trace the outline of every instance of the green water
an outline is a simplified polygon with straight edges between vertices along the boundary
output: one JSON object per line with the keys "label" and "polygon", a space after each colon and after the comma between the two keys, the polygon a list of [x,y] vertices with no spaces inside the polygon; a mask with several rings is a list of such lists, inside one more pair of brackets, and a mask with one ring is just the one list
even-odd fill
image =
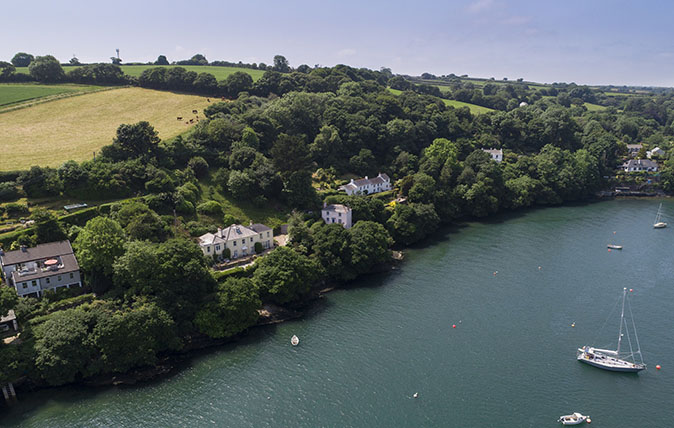
{"label": "green water", "polygon": [[[652,226],[659,200],[622,200],[582,206],[544,209],[450,230],[425,247],[409,250],[402,269],[361,280],[358,288],[333,292],[302,320],[257,330],[240,343],[205,354],[170,378],[137,387],[101,389],[69,388],[46,390],[24,398],[0,417],[1,426],[46,427],[521,427],[555,427],[558,416],[576,411],[591,415],[595,427],[674,427],[674,340],[673,228],[654,230]],[[638,375],[607,372],[576,362],[575,349],[581,345],[615,346],[620,313],[613,309],[625,286],[634,290],[630,297],[648,370]],[[663,210],[674,227],[674,201],[664,201]],[[614,239],[626,249],[608,252],[605,244]],[[289,340],[294,333],[302,339],[299,348],[290,347]]]}

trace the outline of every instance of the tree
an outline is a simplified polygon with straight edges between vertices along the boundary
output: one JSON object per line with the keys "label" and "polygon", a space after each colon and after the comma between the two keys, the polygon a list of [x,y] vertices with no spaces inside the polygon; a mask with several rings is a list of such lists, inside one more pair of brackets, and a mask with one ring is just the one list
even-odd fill
{"label": "tree", "polygon": [[92,278],[98,279],[104,284],[104,278],[111,278],[113,273],[113,266],[115,259],[124,253],[124,231],[118,222],[109,218],[103,217],[97,217],[88,221],[78,236],[74,243],[77,258],[83,271],[92,275]]}
{"label": "tree", "polygon": [[35,222],[36,226],[37,243],[45,243],[59,241],[67,239],[67,235],[62,225],[58,221],[55,215],[43,208],[37,208],[32,212],[31,217]]}
{"label": "tree", "polygon": [[211,337],[216,338],[230,337],[255,324],[259,316],[258,310],[262,304],[259,296],[258,289],[254,281],[248,278],[230,278],[226,279],[224,283],[218,284],[215,296],[215,300],[210,302],[196,314],[195,323],[201,332]]}
{"label": "tree", "polygon": [[45,56],[39,56],[35,58],[36,59],[29,64],[29,72],[32,78],[40,82],[46,82],[51,83],[61,81],[66,76],[59,61],[54,57],[50,55]]}
{"label": "tree", "polygon": [[200,156],[191,158],[188,162],[188,166],[194,173],[195,177],[200,178],[205,178],[208,174],[209,166],[206,160]]}
{"label": "tree", "polygon": [[34,56],[30,54],[22,52],[18,52],[20,53],[15,54],[13,58],[11,59],[11,63],[16,67],[28,67],[33,60],[34,60]]}
{"label": "tree", "polygon": [[159,55],[157,59],[154,63],[156,65],[169,65],[169,63],[166,56],[164,55]]}
{"label": "tree", "polygon": [[286,73],[290,71],[290,68],[288,60],[283,56],[281,55],[276,55],[273,59],[273,70],[276,71],[283,73]]}
{"label": "tree", "polygon": [[229,177],[227,184],[227,187],[229,191],[235,199],[243,200],[249,197],[253,188],[254,188],[255,184],[254,180],[244,171],[234,170],[230,172]]}
{"label": "tree", "polygon": [[253,88],[253,80],[251,76],[247,73],[238,71],[231,74],[225,79],[223,86],[224,86],[224,95],[231,98],[236,98],[240,92],[249,91]]}
{"label": "tree", "polygon": [[355,278],[355,273],[351,267],[351,233],[340,224],[331,224],[327,225],[322,222],[318,222],[311,227],[311,232],[313,244],[311,250],[313,256],[329,278],[341,280],[349,280]]}
{"label": "tree", "polygon": [[2,61],[0,61],[0,80],[9,78],[11,75],[15,73],[16,69],[14,65],[8,62]]}
{"label": "tree", "polygon": [[374,265],[390,260],[391,255],[389,249],[393,242],[389,234],[381,224],[369,221],[359,221],[349,230],[350,238],[351,265],[357,274],[368,273]]}
{"label": "tree", "polygon": [[281,304],[287,303],[308,292],[317,277],[317,264],[308,257],[303,255],[288,247],[279,247],[264,257],[257,260],[253,278],[263,295],[275,302]]}
{"label": "tree", "polygon": [[60,385],[71,382],[83,374],[93,374],[91,365],[98,360],[96,351],[89,338],[90,332],[96,320],[92,313],[79,308],[58,311],[49,315],[44,322],[35,327],[34,331],[35,341],[35,367],[40,376],[50,385]]}
{"label": "tree", "polygon": [[81,64],[78,58],[74,56],[69,60],[69,64],[72,66],[76,66],[81,65]]}
{"label": "tree", "polygon": [[18,297],[16,291],[13,287],[7,286],[2,286],[0,289],[0,317],[3,317],[7,315],[9,310],[14,308],[18,301]]}
{"label": "tree", "polygon": [[113,141],[113,145],[117,145],[119,150],[130,158],[143,157],[150,156],[154,154],[160,141],[157,131],[147,121],[143,121],[133,124],[123,124],[118,127],[116,132],[116,136]]}
{"label": "tree", "polygon": [[196,79],[194,79],[193,84],[195,90],[199,92],[207,95],[211,95],[216,93],[218,85],[216,78],[212,74],[203,72],[198,74]]}

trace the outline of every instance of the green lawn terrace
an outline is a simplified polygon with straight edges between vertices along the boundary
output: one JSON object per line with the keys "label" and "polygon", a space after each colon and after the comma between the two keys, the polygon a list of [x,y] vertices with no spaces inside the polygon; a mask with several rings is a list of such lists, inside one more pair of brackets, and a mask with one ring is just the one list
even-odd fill
{"label": "green lawn terrace", "polygon": [[[206,65],[171,65],[167,66],[155,65],[122,65],[121,68],[126,75],[134,77],[139,77],[143,71],[147,69],[160,67],[169,68],[181,67],[189,71],[193,71],[197,73],[210,73],[218,80],[223,80],[228,76],[236,72],[243,72],[249,74],[255,81],[262,77],[265,71],[261,70],[239,67],[212,66]],[[17,67],[16,71],[20,73],[29,74],[28,67]],[[77,66],[64,66],[63,68],[66,73],[71,70],[79,67]]]}

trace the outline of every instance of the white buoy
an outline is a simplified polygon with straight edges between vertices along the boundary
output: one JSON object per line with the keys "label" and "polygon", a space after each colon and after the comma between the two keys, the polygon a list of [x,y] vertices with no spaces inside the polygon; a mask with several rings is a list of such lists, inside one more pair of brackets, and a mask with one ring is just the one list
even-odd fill
{"label": "white buoy", "polygon": [[299,338],[295,335],[293,335],[291,339],[291,345],[293,346],[297,346],[299,343]]}

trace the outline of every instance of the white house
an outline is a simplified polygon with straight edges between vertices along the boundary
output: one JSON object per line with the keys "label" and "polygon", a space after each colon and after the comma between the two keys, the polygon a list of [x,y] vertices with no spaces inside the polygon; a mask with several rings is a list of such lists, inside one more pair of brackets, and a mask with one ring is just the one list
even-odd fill
{"label": "white house", "polygon": [[655,147],[655,148],[649,151],[647,151],[647,158],[650,159],[654,156],[661,157],[665,155],[665,151],[662,149],[658,147]]}
{"label": "white house", "polygon": [[334,204],[328,205],[324,204],[322,211],[322,217],[326,224],[342,224],[344,228],[349,229],[352,225],[352,210],[350,207],[340,204]]}
{"label": "white house", "polygon": [[0,266],[4,280],[10,286],[14,287],[20,297],[28,296],[39,297],[46,291],[62,287],[82,286],[78,263],[69,240],[42,244],[30,248],[23,246],[18,250],[6,252],[0,250]]}
{"label": "white house", "polygon": [[492,159],[496,161],[497,162],[501,162],[503,159],[503,153],[501,149],[482,149],[482,150],[490,155]]}
{"label": "white house", "polygon": [[224,229],[219,228],[215,234],[211,233],[207,233],[199,237],[199,244],[205,256],[221,255],[226,248],[230,250],[230,257],[234,259],[256,253],[254,247],[256,242],[260,242],[263,248],[268,249],[273,247],[273,230],[262,224],[251,224],[247,227],[234,224]]}
{"label": "white house", "polygon": [[351,182],[338,188],[345,191],[347,195],[364,195],[382,192],[391,190],[391,186],[390,179],[386,173],[379,173],[378,176],[370,179],[367,175],[363,178],[355,180],[351,179]]}
{"label": "white house", "polygon": [[626,144],[629,156],[634,157],[636,157],[642,147],[642,144]]}
{"label": "white house", "polygon": [[658,166],[656,162],[650,160],[644,159],[646,160],[641,159],[639,160],[629,160],[628,162],[624,163],[622,167],[625,172],[647,171],[651,172],[655,172],[658,170]]}

